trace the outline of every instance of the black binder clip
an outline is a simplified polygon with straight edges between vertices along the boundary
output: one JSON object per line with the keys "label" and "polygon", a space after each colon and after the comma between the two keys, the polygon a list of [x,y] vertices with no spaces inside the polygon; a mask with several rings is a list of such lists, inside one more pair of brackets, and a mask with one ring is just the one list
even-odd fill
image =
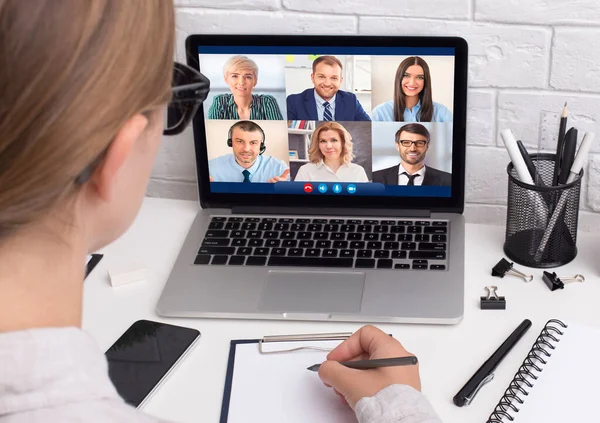
{"label": "black binder clip", "polygon": [[527,275],[513,268],[513,263],[506,260],[506,259],[502,258],[492,269],[492,276],[503,278],[506,274],[520,278],[525,282],[531,282],[533,278],[533,275]]}
{"label": "black binder clip", "polygon": [[488,292],[487,296],[480,297],[480,308],[484,310],[502,310],[506,309],[506,301],[504,296],[498,296],[496,292],[497,288],[496,286],[486,286],[485,288]]}
{"label": "black binder clip", "polygon": [[572,277],[567,277],[559,278],[555,272],[549,273],[551,272],[543,271],[543,280],[552,292],[553,291],[559,289],[564,289],[565,283],[578,282],[584,282],[585,280],[584,275],[578,274]]}

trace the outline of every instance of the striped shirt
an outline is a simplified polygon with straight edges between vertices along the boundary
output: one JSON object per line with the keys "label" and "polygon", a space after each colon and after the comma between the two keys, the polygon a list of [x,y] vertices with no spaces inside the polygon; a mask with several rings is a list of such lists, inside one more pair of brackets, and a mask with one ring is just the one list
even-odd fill
{"label": "striped shirt", "polygon": [[[283,120],[280,109],[274,97],[270,95],[253,95],[250,107],[250,120]],[[220,94],[215,96],[208,112],[208,119],[219,119],[240,120],[233,94]]]}

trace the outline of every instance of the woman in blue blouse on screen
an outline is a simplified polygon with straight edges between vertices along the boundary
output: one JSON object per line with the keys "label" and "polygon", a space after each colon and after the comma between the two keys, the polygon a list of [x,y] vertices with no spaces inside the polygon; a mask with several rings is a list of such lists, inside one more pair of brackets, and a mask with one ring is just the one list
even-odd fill
{"label": "woman in blue blouse on screen", "polygon": [[375,107],[372,112],[372,121],[431,122],[452,122],[453,118],[452,114],[446,106],[432,101],[432,94],[430,70],[426,61],[417,56],[411,56],[401,62],[396,72],[394,88],[394,99],[381,104]]}

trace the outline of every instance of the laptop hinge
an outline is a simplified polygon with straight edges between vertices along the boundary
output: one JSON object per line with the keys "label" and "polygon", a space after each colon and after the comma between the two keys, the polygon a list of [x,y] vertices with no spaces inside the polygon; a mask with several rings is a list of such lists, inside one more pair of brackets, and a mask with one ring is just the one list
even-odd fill
{"label": "laptop hinge", "polygon": [[250,214],[271,215],[275,214],[280,215],[314,215],[337,216],[369,216],[402,217],[418,217],[429,218],[431,214],[430,210],[420,209],[383,209],[375,208],[371,209],[359,208],[332,208],[322,207],[316,208],[304,207],[300,208],[296,207],[276,207],[254,206],[240,206],[232,208],[232,214]]}

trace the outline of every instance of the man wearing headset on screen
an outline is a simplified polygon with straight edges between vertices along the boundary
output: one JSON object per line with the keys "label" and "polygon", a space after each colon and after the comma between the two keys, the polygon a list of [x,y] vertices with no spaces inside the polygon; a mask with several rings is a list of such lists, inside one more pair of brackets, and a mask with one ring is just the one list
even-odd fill
{"label": "man wearing headset on screen", "polygon": [[252,121],[242,120],[233,124],[229,130],[227,142],[228,146],[232,148],[232,153],[217,157],[209,161],[210,182],[268,182],[289,181],[289,168],[285,162],[274,157],[262,154],[266,151],[265,134],[259,125]]}

